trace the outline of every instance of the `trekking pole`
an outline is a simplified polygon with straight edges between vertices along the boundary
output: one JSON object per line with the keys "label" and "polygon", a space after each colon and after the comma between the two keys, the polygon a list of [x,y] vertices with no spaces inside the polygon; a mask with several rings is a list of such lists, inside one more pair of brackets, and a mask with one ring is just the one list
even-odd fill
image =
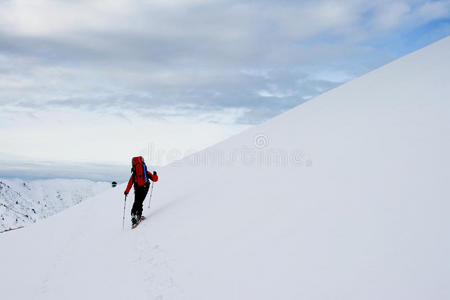
{"label": "trekking pole", "polygon": [[148,208],[150,208],[151,199],[152,197],[153,187],[155,183],[152,183],[151,185],[151,189],[150,193],[149,200]]}
{"label": "trekking pole", "polygon": [[124,223],[125,217],[126,203],[127,196],[126,194],[124,200],[124,204],[123,219],[123,224],[122,228],[124,229]]}

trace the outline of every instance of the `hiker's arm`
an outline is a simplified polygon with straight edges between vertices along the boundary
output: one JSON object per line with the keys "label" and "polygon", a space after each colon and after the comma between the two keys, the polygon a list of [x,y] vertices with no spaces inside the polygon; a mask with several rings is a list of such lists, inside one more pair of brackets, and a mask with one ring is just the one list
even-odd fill
{"label": "hiker's arm", "polygon": [[150,179],[154,182],[158,181],[158,176],[155,170],[153,173],[153,174],[147,171],[147,174]]}
{"label": "hiker's arm", "polygon": [[133,173],[130,177],[126,190],[125,191],[126,196],[129,192],[133,184]]}

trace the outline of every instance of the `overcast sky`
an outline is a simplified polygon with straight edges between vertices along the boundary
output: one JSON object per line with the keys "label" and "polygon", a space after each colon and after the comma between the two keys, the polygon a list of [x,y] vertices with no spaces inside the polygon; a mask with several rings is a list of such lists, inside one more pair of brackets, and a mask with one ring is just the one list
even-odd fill
{"label": "overcast sky", "polygon": [[[450,34],[450,0],[432,1],[343,0],[339,1],[279,1],[135,0],[88,0],[84,1],[44,0],[0,0],[0,177],[83,177],[99,179],[115,177],[102,175],[122,165],[128,165],[131,156],[156,151],[178,150],[182,154],[198,150],[263,121],[403,55],[423,47]],[[162,165],[174,158],[161,155],[157,157],[150,156],[150,165]],[[95,176],[83,172],[94,163],[101,166],[102,171]]]}

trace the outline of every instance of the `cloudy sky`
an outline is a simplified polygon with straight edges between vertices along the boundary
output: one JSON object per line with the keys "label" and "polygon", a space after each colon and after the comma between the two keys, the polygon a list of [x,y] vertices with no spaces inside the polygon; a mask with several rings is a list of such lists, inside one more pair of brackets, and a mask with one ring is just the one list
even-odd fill
{"label": "cloudy sky", "polygon": [[[198,150],[263,121],[401,56],[423,47],[450,34],[450,0],[432,1],[343,0],[339,1],[245,0],[238,1],[206,0],[83,0],[79,1],[49,0],[0,0],[0,177],[84,177],[109,180],[134,155],[175,150],[181,155]],[[163,165],[174,158],[166,155],[150,155],[151,165]]]}

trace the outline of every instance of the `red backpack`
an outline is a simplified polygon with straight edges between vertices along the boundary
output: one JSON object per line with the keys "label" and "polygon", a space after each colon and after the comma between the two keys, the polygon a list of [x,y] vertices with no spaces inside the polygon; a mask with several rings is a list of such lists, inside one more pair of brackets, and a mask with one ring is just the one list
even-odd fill
{"label": "red backpack", "polygon": [[142,156],[137,156],[139,157],[133,157],[132,160],[132,168],[131,170],[134,176],[134,180],[135,186],[144,186],[148,181],[147,173],[147,169],[146,165]]}

